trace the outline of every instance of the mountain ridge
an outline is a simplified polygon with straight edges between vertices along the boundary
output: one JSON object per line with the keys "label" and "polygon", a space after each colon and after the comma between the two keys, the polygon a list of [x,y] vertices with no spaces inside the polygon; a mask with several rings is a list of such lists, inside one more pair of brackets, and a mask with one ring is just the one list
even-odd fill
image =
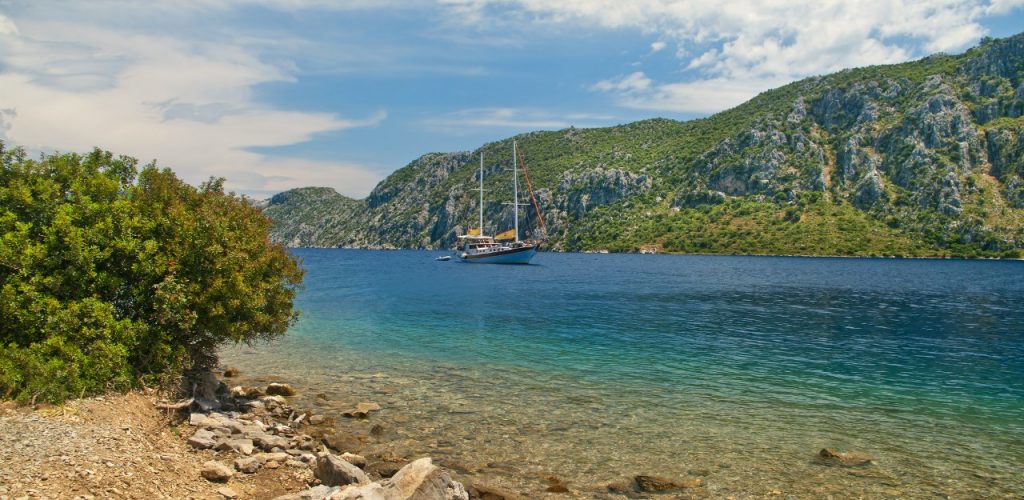
{"label": "mountain ridge", "polygon": [[989,39],[960,55],[939,54],[906,63],[851,69],[801,80],[762,93],[736,107],[705,118],[682,122],[659,117],[605,128],[531,132],[486,144],[472,152],[428,153],[388,176],[363,200],[349,199],[328,188],[298,188],[270,199],[264,212],[275,221],[274,238],[291,246],[335,246],[377,248],[446,248],[476,221],[478,206],[476,190],[477,154],[485,153],[485,230],[492,233],[511,226],[512,210],[499,202],[512,199],[509,173],[512,140],[520,141],[548,230],[549,249],[634,251],[650,247],[677,253],[1020,257],[1024,237],[1024,33],[1003,39]]}

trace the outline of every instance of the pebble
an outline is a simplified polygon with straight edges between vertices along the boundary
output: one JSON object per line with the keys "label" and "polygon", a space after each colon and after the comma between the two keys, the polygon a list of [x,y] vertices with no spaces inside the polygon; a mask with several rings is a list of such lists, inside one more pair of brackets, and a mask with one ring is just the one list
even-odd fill
{"label": "pebble", "polygon": [[225,486],[217,489],[217,493],[228,499],[233,499],[238,496],[237,492],[230,488]]}

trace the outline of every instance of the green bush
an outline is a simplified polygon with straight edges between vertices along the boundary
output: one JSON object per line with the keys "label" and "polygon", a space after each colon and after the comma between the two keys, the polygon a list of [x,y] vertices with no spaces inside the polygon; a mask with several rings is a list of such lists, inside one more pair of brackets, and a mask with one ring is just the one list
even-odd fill
{"label": "green bush", "polygon": [[22,149],[6,149],[0,142],[0,397],[54,402],[84,394],[129,387],[141,381],[175,374],[185,367],[205,367],[216,363],[216,348],[226,343],[265,341],[283,334],[298,316],[293,309],[294,295],[303,271],[282,246],[269,242],[270,222],[243,198],[223,191],[223,180],[211,180],[197,189],[179,180],[170,170],[148,165],[139,171],[135,159],[98,150],[86,154],[43,155],[37,160],[27,159]]}

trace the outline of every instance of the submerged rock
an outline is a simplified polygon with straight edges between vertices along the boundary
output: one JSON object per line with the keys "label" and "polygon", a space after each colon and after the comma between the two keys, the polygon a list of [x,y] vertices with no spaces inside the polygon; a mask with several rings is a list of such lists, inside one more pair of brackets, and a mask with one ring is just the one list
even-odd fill
{"label": "submerged rock", "polygon": [[471,499],[478,500],[523,500],[524,497],[512,492],[500,488],[478,483],[475,483],[465,487]]}
{"label": "submerged rock", "polygon": [[675,480],[662,477],[642,475],[638,475],[634,477],[634,481],[637,491],[651,493],[671,491],[679,489],[687,489],[696,488],[701,485],[701,479],[697,478],[679,480]]}
{"label": "submerged rock", "polygon": [[351,418],[367,418],[369,413],[382,410],[379,404],[371,402],[362,402],[357,405],[355,409],[346,411],[342,413],[343,416]]}
{"label": "submerged rock", "polygon": [[289,396],[293,396],[298,392],[288,384],[280,383],[272,383],[267,386],[266,390],[266,394],[270,395]]}
{"label": "submerged rock", "polygon": [[362,447],[362,443],[359,438],[343,432],[339,432],[332,435],[323,437],[321,441],[328,447],[339,452],[349,452],[356,453],[360,451]]}
{"label": "submerged rock", "polygon": [[820,459],[833,463],[838,463],[844,465],[856,466],[873,464],[874,458],[867,454],[855,451],[845,452],[841,452],[832,448],[824,448],[817,453]]}

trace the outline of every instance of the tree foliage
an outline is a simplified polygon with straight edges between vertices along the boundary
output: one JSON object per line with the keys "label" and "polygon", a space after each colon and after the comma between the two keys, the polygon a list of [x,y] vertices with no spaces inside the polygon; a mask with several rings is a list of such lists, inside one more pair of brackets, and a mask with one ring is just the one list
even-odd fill
{"label": "tree foliage", "polygon": [[270,222],[244,198],[223,191],[223,179],[213,179],[196,189],[177,178],[171,170],[151,164],[139,169],[135,159],[95,149],[89,154],[44,155],[33,161],[20,149],[6,149],[0,142],[0,397],[54,401],[113,388],[126,388],[142,380],[175,373],[189,367],[215,364],[217,347],[227,343],[264,341],[283,334],[297,317],[292,301],[303,276],[299,265],[282,246],[269,242]]}

